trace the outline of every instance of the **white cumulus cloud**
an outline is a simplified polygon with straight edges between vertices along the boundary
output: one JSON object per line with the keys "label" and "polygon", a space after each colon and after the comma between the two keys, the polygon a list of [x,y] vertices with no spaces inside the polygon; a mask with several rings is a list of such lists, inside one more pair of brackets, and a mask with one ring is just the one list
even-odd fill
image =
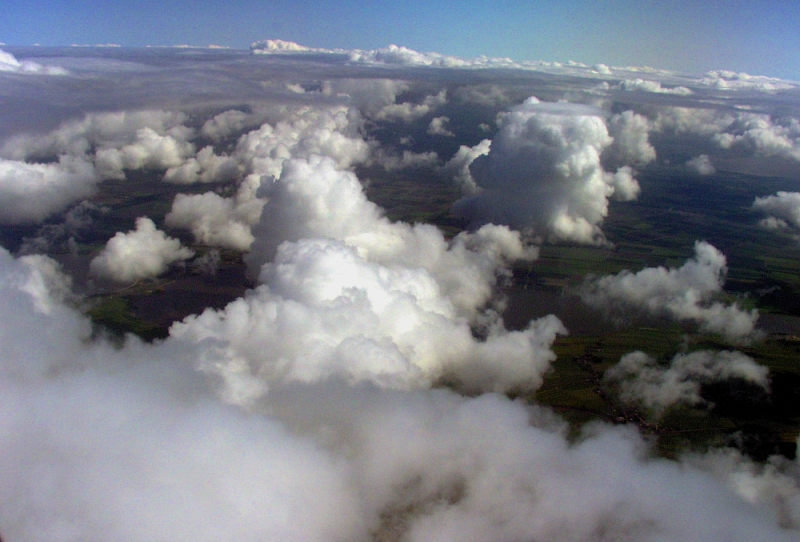
{"label": "white cumulus cloud", "polygon": [[446,137],[454,137],[454,133],[448,129],[447,125],[449,124],[450,119],[446,116],[441,116],[437,117],[434,117],[430,122],[426,132],[431,135],[438,135]]}
{"label": "white cumulus cloud", "polygon": [[727,270],[725,255],[707,242],[696,242],[695,247],[695,256],[679,268],[656,267],[643,269],[635,273],[626,270],[614,275],[589,279],[583,284],[580,293],[586,304],[612,312],[634,309],[653,315],[666,315],[679,320],[696,322],[703,331],[719,334],[732,342],[746,342],[758,336],[755,326],[758,316],[757,310],[744,310],[735,303],[727,304],[712,299],[721,292]]}
{"label": "white cumulus cloud", "polygon": [[516,228],[531,228],[539,235],[551,238],[586,243],[605,243],[600,226],[608,211],[608,202],[618,186],[623,186],[628,195],[633,195],[632,183],[615,182],[614,176],[605,171],[601,163],[601,154],[613,141],[600,112],[590,107],[568,103],[543,103],[533,97],[498,118],[499,131],[492,141],[489,153],[475,158],[470,167],[470,172],[480,192],[457,202],[457,210],[475,221],[508,224]]}
{"label": "white cumulus cloud", "polygon": [[779,229],[789,227],[800,228],[800,192],[792,192],[780,191],[773,195],[755,198],[752,209],[769,215],[761,224],[771,229]]}
{"label": "white cumulus cloud", "polygon": [[638,351],[624,355],[618,363],[605,372],[604,380],[619,387],[619,398],[628,403],[641,403],[658,416],[669,406],[679,403],[694,405],[704,402],[700,393],[702,384],[734,378],[742,379],[766,389],[769,387],[768,370],[743,353],[735,351],[697,351],[686,354],[678,354],[665,367],[643,352]]}
{"label": "white cumulus cloud", "polygon": [[0,199],[3,203],[0,207],[0,222],[14,224],[39,222],[56,213],[64,210],[71,204],[94,194],[98,180],[98,176],[92,164],[82,159],[63,155],[55,163],[32,163],[15,160],[0,159]]}
{"label": "white cumulus cloud", "polygon": [[91,271],[98,276],[120,282],[131,282],[144,278],[154,277],[166,271],[172,263],[190,258],[194,254],[192,250],[181,246],[180,241],[167,237],[165,233],[157,229],[154,223],[149,218],[141,217],[136,220],[136,229],[125,233],[119,232],[107,242],[104,248],[91,262]]}
{"label": "white cumulus cloud", "polygon": [[710,175],[716,172],[716,170],[708,155],[704,154],[701,154],[687,161],[686,166],[692,171],[700,175]]}

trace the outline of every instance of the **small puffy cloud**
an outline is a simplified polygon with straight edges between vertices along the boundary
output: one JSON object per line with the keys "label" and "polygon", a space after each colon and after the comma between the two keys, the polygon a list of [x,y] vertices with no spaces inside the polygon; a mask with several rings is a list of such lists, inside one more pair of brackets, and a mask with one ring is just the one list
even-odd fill
{"label": "small puffy cloud", "polygon": [[0,207],[0,222],[11,224],[32,223],[39,222],[56,213],[64,210],[72,204],[91,195],[95,192],[98,177],[92,164],[82,159],[62,155],[57,163],[31,163],[0,158],[0,199],[3,203]]}
{"label": "small puffy cloud", "polygon": [[172,263],[190,258],[194,254],[192,250],[181,246],[180,241],[167,237],[165,233],[157,229],[154,223],[149,218],[141,217],[136,220],[136,229],[126,233],[119,232],[107,242],[105,248],[91,261],[90,270],[97,276],[119,282],[131,282],[145,278],[154,277],[166,271]]}
{"label": "small puffy cloud", "polygon": [[692,171],[700,175],[710,175],[716,172],[716,170],[707,154],[701,154],[687,161],[686,166]]}
{"label": "small puffy cloud", "polygon": [[769,229],[783,229],[790,226],[794,228],[800,228],[800,192],[790,192],[780,191],[775,194],[770,196],[758,197],[754,200],[753,209],[770,216],[762,221],[762,225]]}
{"label": "small puffy cloud", "polygon": [[718,133],[723,132],[734,123],[736,117],[729,112],[706,108],[672,107],[664,107],[659,110],[653,123],[653,130],[670,133],[677,135],[688,134],[695,134],[707,137],[711,137]]}
{"label": "small puffy cloud", "polygon": [[212,146],[206,146],[194,156],[179,166],[170,167],[164,174],[165,181],[177,184],[191,184],[197,182],[205,183],[218,182],[226,182],[234,180],[241,174],[240,164],[229,156],[215,154]]}
{"label": "small puffy cloud", "polygon": [[510,101],[505,89],[499,85],[489,84],[473,85],[457,87],[452,93],[454,100],[460,103],[475,104],[487,107],[497,107],[507,105]]}
{"label": "small puffy cloud", "polygon": [[657,416],[665,409],[673,404],[682,403],[697,405],[703,402],[700,392],[702,384],[736,378],[748,381],[768,390],[768,369],[760,365],[747,355],[736,351],[697,351],[687,354],[678,354],[670,361],[668,366],[662,366],[653,358],[642,352],[638,351],[624,355],[618,363],[604,373],[604,380],[619,387],[620,399],[629,403],[641,403]]}
{"label": "small puffy cloud", "polygon": [[429,124],[426,133],[433,135],[437,135],[447,137],[454,137],[455,134],[447,128],[447,123],[448,125],[450,119],[446,116],[442,116],[438,117],[434,117]]}
{"label": "small puffy cloud", "polygon": [[339,167],[346,168],[353,164],[365,161],[369,155],[370,147],[358,132],[358,119],[352,118],[352,109],[342,106],[324,108],[302,108],[287,115],[284,119],[274,123],[264,123],[257,129],[247,133],[239,139],[233,157],[243,164],[247,173],[271,177],[279,176],[285,161],[291,158],[307,158],[313,156],[325,156],[335,160]]}
{"label": "small puffy cloud", "polygon": [[606,65],[601,63],[593,65],[593,70],[602,75],[610,75],[612,74],[612,70]]}
{"label": "small puffy cloud", "polygon": [[238,110],[228,110],[214,116],[206,121],[203,125],[200,130],[201,135],[214,141],[219,141],[242,132],[246,128],[251,126],[252,115]]}
{"label": "small puffy cloud", "polygon": [[102,148],[97,151],[95,161],[99,176],[106,178],[123,179],[125,169],[140,169],[147,168],[158,169],[175,168],[181,166],[185,158],[194,152],[194,146],[190,143],[179,139],[167,134],[160,134],[152,128],[145,127],[138,130],[131,142],[119,148]]}
{"label": "small puffy cloud", "polygon": [[635,273],[626,270],[616,275],[587,279],[581,289],[580,294],[583,301],[592,306],[613,313],[623,313],[632,309],[656,316],[666,315],[678,320],[696,322],[702,331],[720,334],[731,342],[747,342],[758,336],[755,326],[758,315],[756,310],[743,310],[736,303],[728,305],[713,300],[714,296],[720,294],[727,269],[725,256],[713,246],[705,242],[696,242],[695,247],[695,256],[679,268],[654,267],[644,269]]}
{"label": "small puffy cloud", "polygon": [[405,102],[389,104],[381,108],[373,117],[377,120],[410,122],[426,115],[447,102],[447,91],[444,89],[434,95],[428,95],[419,103]]}
{"label": "small puffy cloud", "polygon": [[248,250],[254,239],[250,228],[258,221],[264,202],[257,198],[249,196],[245,183],[234,198],[225,198],[213,192],[192,195],[178,194],[175,198],[170,211],[165,218],[165,223],[170,227],[187,229],[191,231],[197,243],[243,251]]}
{"label": "small puffy cloud", "polygon": [[640,186],[634,175],[633,169],[629,166],[624,166],[619,168],[614,174],[606,173],[607,178],[614,189],[613,198],[619,201],[631,201],[637,199],[640,193]]}
{"label": "small puffy cloud", "polygon": [[462,199],[455,205],[458,211],[474,221],[508,224],[516,228],[532,228],[536,234],[562,240],[596,244],[605,242],[600,226],[608,211],[608,201],[616,190],[614,176],[607,173],[601,163],[601,153],[613,142],[600,111],[582,105],[567,103],[543,103],[534,97],[498,117],[499,131],[493,139],[489,153],[475,158],[470,167],[470,172],[479,190],[477,194]]}
{"label": "small puffy cloud", "polygon": [[649,141],[648,135],[651,128],[650,123],[646,117],[627,110],[620,114],[614,114],[608,121],[608,128],[609,134],[613,139],[612,143],[603,151],[602,158],[607,167],[617,168],[626,165],[641,167],[653,161],[656,157],[655,150]]}
{"label": "small puffy cloud", "polygon": [[371,118],[377,115],[383,108],[396,103],[397,97],[411,88],[410,82],[395,79],[381,78],[364,78],[358,79],[342,78],[323,81],[321,91],[323,95],[349,98],[352,104],[364,115]]}

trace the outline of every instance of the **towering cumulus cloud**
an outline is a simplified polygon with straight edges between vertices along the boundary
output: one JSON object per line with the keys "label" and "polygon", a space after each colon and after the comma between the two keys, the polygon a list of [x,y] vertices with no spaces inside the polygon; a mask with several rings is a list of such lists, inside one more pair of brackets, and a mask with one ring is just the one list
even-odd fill
{"label": "towering cumulus cloud", "polygon": [[619,178],[603,169],[600,155],[613,142],[600,111],[585,106],[567,103],[543,103],[535,98],[531,98],[499,117],[499,131],[492,141],[489,153],[474,160],[469,170],[481,192],[458,202],[457,210],[476,221],[508,224],[516,228],[531,228],[539,235],[551,238],[586,243],[601,243],[605,240],[600,226],[608,211],[608,200],[618,189],[623,197],[634,197],[637,190],[632,188],[632,179],[623,172]]}
{"label": "towering cumulus cloud", "polygon": [[[501,226],[486,226],[474,233],[459,234],[451,243],[433,226],[389,222],[378,207],[367,200],[355,175],[339,169],[330,158],[315,157],[287,161],[279,178],[265,192],[267,199],[248,260],[252,271],[263,285],[221,311],[208,311],[173,327],[173,336],[202,348],[200,367],[222,378],[233,401],[247,401],[262,395],[269,387],[295,381],[312,382],[335,378],[406,389],[424,386],[445,378],[470,390],[504,390],[516,387],[530,389],[538,387],[553,355],[549,348],[557,333],[565,332],[559,320],[551,316],[531,323],[525,331],[507,332],[491,306],[496,277],[509,260],[535,257],[535,253],[523,244],[518,233]],[[485,327],[485,340],[477,340],[471,331],[476,324]]]}

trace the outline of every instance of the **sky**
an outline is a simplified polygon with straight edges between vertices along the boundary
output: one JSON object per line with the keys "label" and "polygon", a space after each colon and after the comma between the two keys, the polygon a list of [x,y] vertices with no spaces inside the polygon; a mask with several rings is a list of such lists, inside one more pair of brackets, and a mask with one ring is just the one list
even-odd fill
{"label": "sky", "polygon": [[712,0],[705,2],[674,0],[664,2],[625,0],[598,2],[582,0],[526,2],[444,1],[410,3],[288,0],[261,2],[254,0],[197,3],[186,0],[106,2],[102,1],[6,0],[0,25],[0,41],[8,45],[118,44],[128,46],[192,44],[204,46],[214,44],[246,49],[253,40],[280,38],[313,47],[374,49],[392,43],[420,50],[472,58],[479,55],[509,57],[518,60],[575,61],[616,65],[643,65],[695,73],[721,68],[800,81],[800,4],[790,0]]}

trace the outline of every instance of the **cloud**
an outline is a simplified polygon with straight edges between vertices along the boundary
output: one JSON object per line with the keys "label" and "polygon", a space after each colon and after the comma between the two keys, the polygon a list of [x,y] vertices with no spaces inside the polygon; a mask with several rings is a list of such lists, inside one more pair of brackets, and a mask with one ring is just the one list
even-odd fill
{"label": "cloud", "polygon": [[507,106],[511,101],[504,88],[498,85],[490,84],[482,84],[457,87],[452,93],[454,100],[460,103],[471,103],[488,107],[496,107]]}
{"label": "cloud", "polygon": [[430,135],[438,135],[446,137],[454,137],[455,134],[447,128],[447,123],[448,125],[450,119],[446,116],[441,116],[432,118],[426,131]]}
{"label": "cloud", "polygon": [[0,365],[0,421],[0,472],[4,472],[0,492],[0,516],[4,538],[33,540],[77,538],[91,542],[113,538],[215,538],[303,540],[366,540],[389,535],[414,541],[441,538],[467,540],[521,538],[556,540],[592,539],[598,532],[615,539],[660,537],[699,540],[792,540],[795,536],[798,492],[787,466],[773,475],[739,459],[714,462],[724,456],[693,456],[686,462],[649,459],[645,443],[632,427],[592,426],[575,442],[567,440],[565,426],[549,412],[492,394],[469,399],[443,389],[403,391],[337,382],[278,386],[248,410],[221,402],[189,362],[195,352],[183,350],[175,337],[150,346],[130,338],[119,349],[91,336],[88,321],[62,302],[40,261],[16,260],[0,249],[0,317],[9,324],[0,329],[5,350]]}
{"label": "cloud", "polygon": [[[391,223],[374,204],[368,201],[356,176],[338,168],[331,158],[288,159],[279,178],[269,185],[260,223],[253,229],[256,238],[246,259],[252,273],[264,285],[220,311],[209,311],[173,326],[173,334],[201,348],[205,368],[226,383],[227,393],[238,400],[265,392],[261,382],[314,382],[335,377],[399,388],[421,387],[443,377],[468,389],[537,388],[553,354],[548,348],[557,334],[565,331],[556,317],[544,317],[518,333],[506,331],[491,304],[497,279],[508,261],[535,258],[535,252],[524,245],[519,234],[501,226],[486,226],[474,233],[462,233],[449,243],[435,226]],[[473,324],[485,328],[485,339],[477,341],[472,332]],[[281,346],[284,334],[290,333],[296,340]],[[266,359],[259,353],[269,350],[275,354]]]}
{"label": "cloud", "polygon": [[353,111],[344,105],[325,108],[304,107],[287,115],[284,119],[274,123],[264,123],[258,129],[248,132],[239,139],[234,154],[244,165],[248,173],[276,177],[280,174],[284,161],[290,158],[308,158],[314,155],[326,156],[335,160],[339,167],[345,168],[353,164],[365,161],[369,154],[369,146],[358,133],[359,119],[352,117]]}
{"label": "cloud", "polygon": [[131,142],[119,148],[100,148],[95,155],[95,161],[98,173],[102,178],[125,179],[124,170],[129,169],[159,169],[174,168],[182,165],[184,159],[195,150],[191,143],[181,141],[169,135],[162,135],[151,128],[145,127],[138,130]]}
{"label": "cloud", "polygon": [[603,151],[613,142],[600,111],[589,107],[570,103],[543,103],[535,98],[530,98],[522,104],[501,115],[498,121],[499,130],[487,155],[477,157],[470,166],[470,172],[480,190],[477,194],[460,200],[456,205],[456,210],[474,221],[508,224],[516,228],[531,228],[539,235],[555,239],[596,244],[605,242],[600,226],[608,211],[608,200],[616,191],[614,177],[603,169],[600,158]]}
{"label": "cloud", "polygon": [[107,242],[104,248],[91,262],[90,269],[97,276],[120,282],[133,282],[140,279],[158,276],[167,270],[172,263],[190,258],[195,252],[181,245],[179,240],[167,237],[165,233],[157,229],[154,223],[149,218],[141,217],[136,220],[136,229],[126,233],[119,232]]}
{"label": "cloud", "polygon": [[686,166],[692,171],[700,175],[709,175],[714,174],[716,170],[707,154],[701,154],[687,161]]}
{"label": "cloud", "polygon": [[[524,244],[520,234],[505,227],[489,225],[474,233],[457,236],[450,245],[438,229],[430,225],[397,223],[389,221],[378,206],[368,200],[357,177],[352,172],[339,170],[333,161],[327,158],[313,157],[309,160],[289,160],[275,183],[268,186],[265,195],[268,199],[261,216],[261,220],[254,230],[256,241],[246,259],[252,275],[257,275],[264,264],[272,260],[280,244],[286,241],[320,238],[339,240],[357,248],[360,255],[371,261],[392,266],[420,267],[435,273],[451,299],[458,300],[457,305],[465,315],[471,316],[491,298],[491,288],[499,265],[506,260],[535,258],[535,252]],[[476,243],[482,249],[476,253],[468,248]]]}
{"label": "cloud", "polygon": [[250,228],[258,222],[264,202],[254,196],[252,187],[244,183],[235,197],[225,198],[213,192],[207,192],[203,194],[178,194],[173,201],[171,209],[165,218],[165,222],[169,227],[189,229],[197,243],[243,251],[248,251],[254,239]]}
{"label": "cloud", "polygon": [[[269,187],[281,173],[286,160],[325,156],[335,161],[337,167],[346,168],[355,163],[366,162],[370,154],[370,146],[358,132],[360,118],[357,112],[344,106],[327,107],[301,107],[293,110],[272,112],[281,120],[265,123],[239,137],[232,155],[216,155],[211,147],[206,147],[180,166],[166,171],[165,180],[172,182],[203,182],[234,181],[241,178],[235,195],[227,198],[211,192],[200,195],[178,194],[166,219],[169,226],[189,229],[199,243],[248,251],[254,238],[250,230],[258,221]],[[405,167],[436,162],[438,156],[418,155],[409,152],[396,159],[376,152],[376,159],[384,159],[387,166]],[[230,131],[246,125],[238,115],[226,113],[214,116],[212,133],[230,135]]]}
{"label": "cloud", "polygon": [[291,41],[276,39],[259,40],[250,44],[250,49],[253,54],[298,53],[315,53],[313,52],[329,53],[334,52],[327,49],[313,48],[307,47]]}
{"label": "cloud", "polygon": [[39,227],[34,234],[24,237],[18,252],[22,254],[49,253],[65,253],[76,254],[78,250],[77,242],[91,232],[95,218],[104,214],[108,213],[109,209],[84,200],[71,208],[65,213],[62,221],[51,221]]}
{"label": "cloud", "polygon": [[718,333],[731,342],[747,342],[758,336],[755,326],[758,314],[755,309],[749,311],[742,309],[735,303],[728,305],[712,299],[721,293],[727,269],[725,256],[714,247],[706,242],[695,242],[695,256],[679,268],[656,267],[643,269],[635,273],[626,270],[614,275],[587,279],[580,290],[581,297],[587,304],[613,313],[617,311],[636,310],[655,316],[667,315],[677,320],[697,322],[703,332]]}
{"label": "cloud", "polygon": [[790,192],[780,191],[773,195],[755,198],[753,205],[754,210],[770,215],[770,216],[762,221],[762,225],[770,229],[780,229],[788,227],[800,228],[800,193],[796,192]]}
{"label": "cloud", "polygon": [[642,167],[656,159],[656,152],[649,140],[650,123],[646,117],[628,110],[618,114],[612,115],[608,122],[608,131],[613,140],[609,146],[603,150],[602,158],[607,167],[618,168],[627,165]]}
{"label": "cloud", "polygon": [[691,454],[686,457],[687,463],[708,471],[716,478],[724,482],[728,487],[745,500],[755,505],[769,506],[776,511],[779,524],[792,528],[800,527],[800,462],[787,460],[777,456],[770,457],[765,463],[757,463],[730,448],[724,449],[712,450],[705,454]]}
{"label": "cloud", "polygon": [[444,89],[435,95],[427,95],[421,102],[417,104],[410,102],[394,103],[386,105],[379,110],[374,116],[375,120],[411,122],[426,115],[447,102],[447,91]]}
{"label": "cloud", "polygon": [[462,67],[469,65],[469,62],[459,58],[435,53],[423,53],[401,46],[392,44],[387,47],[373,50],[354,50],[349,52],[349,58],[351,62],[374,64],[382,64],[412,66]]}
{"label": "cloud", "polygon": [[70,72],[60,67],[54,66],[46,66],[30,61],[20,61],[13,55],[3,50],[0,50],[0,73],[11,73],[38,74],[45,75],[66,75]]}
{"label": "cloud", "polygon": [[740,148],[766,156],[782,156],[800,162],[800,121],[795,118],[785,118],[773,119],[766,115],[746,113],[740,113],[736,121],[729,126],[726,131],[714,135],[713,139],[721,148],[726,149]]}
{"label": "cloud", "polygon": [[[306,438],[291,436],[279,422],[266,416],[255,416],[220,403],[188,364],[181,363],[172,349],[147,346],[131,339],[119,350],[101,340],[92,341],[90,323],[56,298],[39,265],[30,260],[15,260],[0,250],[0,312],[5,323],[13,314],[15,323],[0,330],[4,351],[0,374],[3,389],[0,451],[4,484],[0,484],[1,520],[4,538],[35,540],[76,539],[98,541],[111,537],[128,539],[234,537],[241,539],[273,538],[299,540],[360,537],[366,530],[358,513],[361,507],[350,486],[346,466]],[[253,513],[257,510],[272,510],[271,514]],[[19,332],[39,328],[38,334]],[[50,490],[58,486],[58,499]]]}
{"label": "cloud", "polygon": [[478,187],[470,171],[470,167],[472,163],[476,158],[489,154],[491,143],[490,139],[484,139],[476,145],[471,147],[465,145],[461,145],[454,155],[445,165],[445,171],[452,176],[455,182],[461,189],[465,195],[472,195],[478,192]]}
{"label": "cloud", "polygon": [[205,183],[218,182],[228,182],[236,179],[241,175],[241,170],[237,161],[226,155],[216,155],[212,146],[206,146],[195,155],[179,166],[170,167],[164,174],[164,181],[179,184],[191,184],[197,182]]}
{"label": "cloud", "polygon": [[641,79],[641,78],[623,80],[619,85],[619,89],[626,91],[639,91],[664,94],[671,94],[683,96],[687,96],[693,94],[691,90],[685,86],[663,87],[659,81]]}
{"label": "cloud", "polygon": [[[360,96],[351,81],[348,96],[313,89],[335,88],[334,66],[353,78],[374,73],[367,66],[317,58],[296,69],[284,58],[278,75],[262,57],[242,58],[233,63],[193,62],[176,71],[179,51],[148,51],[147,69],[121,78],[92,66],[90,97],[101,87],[119,109],[151,107],[150,112],[87,115],[3,147],[7,160],[51,165],[64,154],[93,166],[98,150],[145,149],[141,162],[174,167],[174,179],[201,179],[218,159],[234,161],[239,172],[214,192],[176,196],[171,217],[211,243],[245,246],[255,233],[249,269],[259,285],[221,309],[209,309],[174,325],[166,338],[147,345],[132,336],[111,342],[74,308],[68,282],[52,260],[37,257],[15,258],[0,248],[0,528],[4,540],[208,539],[267,540],[625,540],[795,540],[800,492],[785,463],[776,477],[745,462],[658,459],[635,428],[589,424],[577,435],[551,410],[491,392],[535,390],[551,363],[555,336],[565,331],[556,317],[547,315],[511,332],[502,322],[502,286],[513,261],[536,258],[526,234],[489,223],[475,230],[448,237],[432,225],[392,222],[366,198],[353,168],[376,159],[382,148],[366,138],[378,128],[372,114],[411,95],[417,106],[428,92],[415,87],[416,70],[379,68],[408,81],[365,80]],[[633,192],[634,164],[607,165],[603,147],[581,123],[599,123],[615,141],[609,114],[580,107],[592,118],[575,121],[531,120],[531,144],[545,145],[548,125],[570,145],[561,164],[577,164],[583,154],[616,198]],[[58,103],[39,116],[100,107],[82,91],[58,86]],[[469,173],[469,163],[489,152],[489,140],[454,155],[451,171]],[[148,151],[138,131],[152,129],[160,143]],[[575,82],[551,78],[554,96]],[[217,150],[181,151],[186,142],[199,148],[211,140]],[[169,137],[177,144],[175,166],[167,163]],[[192,116],[159,109],[176,102]],[[187,263],[214,270],[214,251],[207,261]],[[285,85],[302,85],[304,95],[289,95]],[[266,89],[261,82],[274,74],[281,81]],[[571,73],[591,73],[591,67],[567,66]],[[4,110],[6,124],[25,116]],[[643,149],[641,134],[629,147]]]}
{"label": "cloud", "polygon": [[[169,153],[169,149],[162,149],[160,144],[185,149],[188,141],[192,136],[192,130],[182,124],[188,119],[183,113],[160,110],[146,110],[93,113],[85,114],[82,118],[65,121],[55,129],[43,134],[29,134],[14,136],[4,143],[0,153],[4,157],[20,160],[35,158],[50,158],[64,154],[89,157],[96,153],[109,152],[132,163],[148,163],[162,161],[158,157],[150,158],[147,151],[152,150],[160,154]],[[128,147],[127,151],[119,150]]]}
{"label": "cloud", "polygon": [[727,70],[708,71],[700,82],[703,84],[721,90],[747,90],[749,89],[767,92],[772,92],[784,90],[796,89],[798,84],[778,79],[765,76],[760,76],[752,75],[742,72],[735,72]]}
{"label": "cloud", "polygon": [[[173,326],[171,335],[202,347],[202,368],[224,381],[227,396],[237,402],[249,402],[270,388],[292,382],[318,382],[334,378],[401,389],[425,387],[445,376],[469,390],[503,390],[513,387],[536,388],[553,356],[549,348],[556,334],[565,330],[554,316],[534,322],[525,331],[492,330],[483,342],[474,338],[467,320],[458,316],[456,309],[433,275],[423,268],[387,266],[365,260],[354,248],[334,240],[304,240],[280,245],[274,261],[263,268],[259,279],[266,284],[220,311],[209,311]],[[258,354],[270,350],[269,358]]]}
{"label": "cloud", "polygon": [[764,114],[738,111],[734,114],[726,111],[710,109],[697,109],[677,107],[671,107],[660,110],[654,123],[655,130],[671,132],[679,135],[689,133],[707,137],[710,143],[721,149],[743,151],[760,156],[778,156],[800,162],[800,121],[793,117],[774,117]]}
{"label": "cloud", "polygon": [[678,354],[670,361],[668,366],[662,366],[653,358],[642,352],[638,351],[624,355],[619,362],[604,373],[604,381],[618,387],[620,400],[630,403],[640,403],[652,411],[655,416],[660,416],[667,407],[679,403],[696,405],[704,402],[700,393],[702,384],[736,378],[750,382],[767,390],[769,386],[767,368],[759,365],[750,357],[735,351],[697,351],[686,354]]}
{"label": "cloud", "polygon": [[433,151],[418,153],[405,149],[401,152],[396,152],[392,150],[388,150],[384,147],[380,147],[373,151],[367,163],[379,165],[388,171],[396,171],[411,168],[436,168],[440,163],[438,154]]}
{"label": "cloud", "polygon": [[201,135],[214,141],[219,141],[238,134],[242,132],[247,128],[256,127],[262,123],[253,120],[254,116],[239,110],[227,110],[205,121],[200,130]]}
{"label": "cloud", "polygon": [[64,155],[57,162],[47,163],[31,163],[0,158],[0,199],[4,202],[0,207],[0,222],[10,224],[37,223],[65,209],[75,202],[94,194],[98,180],[97,173],[92,165],[84,160]]}
{"label": "cloud", "polygon": [[[381,78],[361,78],[357,79],[347,78],[324,80],[320,89],[323,95],[349,98],[352,104],[364,115],[368,117],[373,117],[377,115],[386,107],[396,104],[398,96],[411,89],[411,84],[407,81],[397,79]],[[407,108],[411,108],[412,104],[408,104]]]}

